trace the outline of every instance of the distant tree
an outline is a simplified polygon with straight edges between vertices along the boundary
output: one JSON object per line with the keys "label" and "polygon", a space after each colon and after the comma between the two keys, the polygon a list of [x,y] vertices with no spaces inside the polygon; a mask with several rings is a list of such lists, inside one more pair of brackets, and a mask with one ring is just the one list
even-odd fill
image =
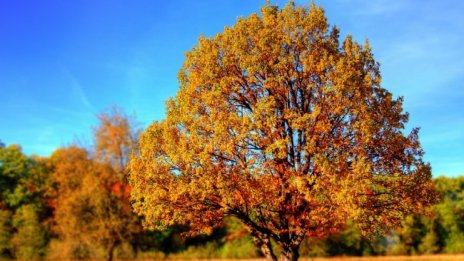
{"label": "distant tree", "polygon": [[92,248],[98,241],[98,246],[105,249],[106,260],[112,260],[115,248],[130,239],[133,234],[139,232],[141,228],[137,216],[132,213],[129,194],[131,190],[126,181],[126,166],[127,160],[137,141],[137,133],[133,127],[132,118],[127,117],[120,109],[114,107],[111,111],[98,114],[99,124],[94,128],[95,140],[95,146],[92,154],[85,150],[74,146],[58,150],[52,155],[51,160],[53,171],[52,177],[55,189],[52,193],[56,199],[56,229],[58,233],[67,244],[63,245],[63,249],[68,249],[68,257],[79,258],[92,257],[95,252]]}
{"label": "distant tree", "polygon": [[200,37],[198,45],[186,54],[186,60],[179,74],[180,89],[175,98],[168,101],[165,121],[152,123],[142,135],[139,149],[130,162],[130,180],[134,210],[145,218],[148,229],[162,229],[173,224],[188,224],[191,230],[187,235],[209,233],[227,216],[233,216],[242,221],[268,260],[277,260],[271,245],[271,238],[279,245],[282,260],[297,260],[299,247],[304,237],[319,237],[339,231],[350,217],[364,235],[372,235],[398,225],[404,216],[410,213],[423,211],[434,199],[429,165],[423,163],[417,128],[406,136],[403,128],[409,117],[402,109],[402,98],[394,99],[392,94],[382,87],[379,65],[374,59],[368,44],[360,45],[349,36],[340,45],[338,28],[329,28],[323,9],[312,4],[310,8],[297,7],[291,2],[281,10],[268,4],[261,9],[261,14],[239,19],[236,24],[211,38]]}
{"label": "distant tree", "polygon": [[389,250],[392,254],[411,255],[418,254],[419,250],[418,248],[422,240],[426,233],[424,225],[420,217],[416,215],[410,215],[403,219],[402,224],[395,232],[395,241],[390,250]]}
{"label": "distant tree", "polygon": [[39,211],[36,206],[30,204],[21,206],[15,214],[13,218],[13,226],[15,227],[16,231],[11,240],[12,249],[16,258],[23,260],[28,260],[37,259],[44,256],[47,243],[48,243],[47,237],[45,229],[41,223],[38,215]]}
{"label": "distant tree", "polygon": [[339,233],[335,235],[330,235],[324,240],[326,247],[326,254],[330,256],[340,256],[344,255],[353,256],[360,256],[367,255],[371,254],[373,250],[366,239],[362,237],[360,231],[349,221],[344,230]]}
{"label": "distant tree", "polygon": [[8,147],[0,146],[0,234],[0,256],[15,257],[25,259],[37,258],[42,257],[45,253],[45,249],[48,242],[46,227],[43,223],[47,217],[46,214],[46,203],[44,199],[45,188],[46,186],[45,182],[47,173],[43,169],[43,164],[41,159],[37,157],[27,157],[21,150],[20,145],[9,145]]}
{"label": "distant tree", "polygon": [[112,178],[113,182],[111,186],[112,196],[115,200],[112,202],[115,212],[110,215],[117,221],[114,225],[109,224],[108,228],[113,236],[107,243],[107,260],[112,260],[114,248],[119,244],[130,239],[133,234],[140,232],[141,226],[137,216],[133,214],[130,202],[130,188],[127,182],[127,165],[130,156],[137,144],[140,131],[136,126],[137,122],[135,116],[127,116],[122,109],[118,107],[112,107],[112,108],[97,115],[99,121],[98,125],[94,127],[95,145],[95,160],[111,166],[117,175]]}
{"label": "distant tree", "polygon": [[438,253],[442,250],[443,246],[443,242],[441,238],[441,227],[435,214],[435,217],[422,217],[423,223],[426,228],[426,232],[422,239],[420,244],[418,247],[418,252],[422,254],[434,254]]}
{"label": "distant tree", "polygon": [[31,160],[24,154],[23,154],[19,145],[10,145],[7,147],[0,148],[0,207],[13,209],[17,207],[25,201],[30,191],[28,191],[26,184],[31,166]]}
{"label": "distant tree", "polygon": [[99,121],[97,126],[94,127],[95,147],[95,155],[97,159],[110,164],[117,172],[123,176],[126,174],[126,167],[130,156],[136,145],[140,131],[136,127],[136,121],[135,116],[127,116],[120,107],[112,107],[112,108],[97,115]]}
{"label": "distant tree", "polygon": [[121,200],[122,197],[128,198],[128,192],[119,187],[119,179],[117,174],[111,166],[97,162],[91,158],[88,152],[84,149],[76,147],[69,147],[57,150],[51,156],[53,188],[49,195],[54,198],[55,214],[55,230],[61,242],[55,251],[62,251],[64,256],[58,258],[85,258],[98,257],[98,249],[104,249],[107,261],[112,259],[115,247],[138,228],[134,221],[134,216],[131,211],[129,204]]}
{"label": "distant tree", "polygon": [[447,253],[464,253],[464,176],[453,178],[440,177],[435,180],[436,187],[440,195],[440,202],[433,208],[438,218],[440,227],[442,231],[439,234],[442,241],[443,241],[444,247],[443,251]]}
{"label": "distant tree", "polygon": [[0,209],[0,259],[3,258],[10,258],[12,257],[10,241],[12,236],[13,230],[11,222],[11,211],[4,209]]}
{"label": "distant tree", "polygon": [[95,213],[96,203],[100,200],[94,190],[99,187],[100,183],[96,174],[96,167],[85,149],[71,146],[67,148],[60,148],[53,153],[50,158],[51,178],[51,185],[49,196],[52,200],[51,204],[54,208],[54,225],[53,230],[58,235],[59,244],[51,250],[62,255],[57,257],[61,259],[68,258],[88,258],[92,257],[92,249],[101,245],[99,238],[101,231],[99,222]]}

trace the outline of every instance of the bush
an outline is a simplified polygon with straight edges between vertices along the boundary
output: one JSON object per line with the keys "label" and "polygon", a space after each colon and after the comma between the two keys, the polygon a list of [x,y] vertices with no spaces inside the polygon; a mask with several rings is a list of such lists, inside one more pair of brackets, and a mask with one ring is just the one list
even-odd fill
{"label": "bush", "polygon": [[231,258],[254,258],[259,257],[258,250],[255,245],[254,245],[250,236],[247,236],[239,238],[227,242],[221,247],[220,252],[220,258],[230,259]]}
{"label": "bush", "polygon": [[13,218],[13,225],[17,231],[12,238],[11,243],[15,257],[21,259],[36,259],[44,256],[45,254],[47,243],[47,239],[45,231],[39,221],[35,206],[33,205],[24,205],[18,209]]}

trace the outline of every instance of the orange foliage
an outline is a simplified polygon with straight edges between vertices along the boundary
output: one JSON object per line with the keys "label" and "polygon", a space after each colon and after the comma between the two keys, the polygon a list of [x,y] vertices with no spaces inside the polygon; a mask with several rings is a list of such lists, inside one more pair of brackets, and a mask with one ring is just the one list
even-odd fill
{"label": "orange foliage", "polygon": [[95,153],[97,158],[106,163],[109,163],[119,173],[123,174],[125,170],[129,157],[133,149],[137,142],[138,131],[134,129],[135,119],[124,114],[122,110],[117,107],[114,107],[109,110],[101,113],[97,115],[100,124],[94,128],[95,142]]}
{"label": "orange foliage", "polygon": [[62,257],[71,258],[73,249],[81,247],[95,248],[97,246],[106,248],[107,260],[111,260],[116,246],[129,239],[131,235],[140,231],[141,227],[137,218],[132,211],[130,201],[130,187],[126,182],[126,162],[136,142],[137,134],[132,128],[128,118],[116,108],[110,112],[99,114],[100,124],[94,129],[96,137],[95,152],[92,156],[84,149],[72,146],[55,151],[50,159],[50,166],[53,171],[51,179],[53,184],[49,194],[54,200],[48,203],[54,208],[56,221],[55,230],[64,243],[71,245],[67,249],[72,252]]}
{"label": "orange foliage", "polygon": [[339,231],[348,219],[352,218],[366,235],[375,234],[398,224],[406,214],[420,212],[434,200],[429,166],[422,161],[423,152],[419,144],[417,128],[405,136],[403,128],[409,116],[402,111],[402,98],[394,99],[392,94],[382,87],[379,65],[374,59],[369,44],[359,45],[349,36],[340,43],[338,29],[329,27],[323,10],[313,4],[310,8],[296,7],[291,3],[281,10],[268,4],[262,8],[261,14],[239,19],[236,24],[211,38],[200,37],[198,45],[186,54],[186,60],[179,74],[180,89],[175,98],[167,101],[167,116],[165,120],[153,123],[142,135],[139,150],[132,158],[130,164],[130,180],[134,210],[144,217],[149,228],[161,229],[177,223],[190,224],[190,234],[209,233],[228,215],[234,216],[243,222],[268,259],[275,259],[270,246],[270,239],[274,239],[280,246],[283,260],[298,259],[297,249],[305,236],[320,237]]}

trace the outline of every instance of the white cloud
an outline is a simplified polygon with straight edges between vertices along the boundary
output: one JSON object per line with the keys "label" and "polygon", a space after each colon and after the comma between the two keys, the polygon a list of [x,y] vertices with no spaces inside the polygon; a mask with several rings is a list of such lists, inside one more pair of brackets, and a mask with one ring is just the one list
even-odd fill
{"label": "white cloud", "polygon": [[95,110],[92,105],[87,96],[83,88],[80,84],[78,80],[69,70],[62,66],[61,70],[65,77],[68,82],[69,86],[71,89],[71,95],[77,99],[77,101],[87,109],[93,112]]}

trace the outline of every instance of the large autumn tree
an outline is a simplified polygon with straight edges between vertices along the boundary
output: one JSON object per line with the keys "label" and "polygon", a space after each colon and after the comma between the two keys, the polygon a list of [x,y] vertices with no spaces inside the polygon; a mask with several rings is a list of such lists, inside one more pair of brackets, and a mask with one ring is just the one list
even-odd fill
{"label": "large autumn tree", "polygon": [[271,249],[271,238],[279,245],[282,260],[298,260],[298,248],[304,237],[318,237],[339,231],[349,219],[353,220],[365,235],[373,235],[398,224],[406,214],[420,212],[433,201],[430,167],[423,162],[417,128],[405,135],[404,127],[409,115],[402,110],[402,98],[395,99],[391,93],[382,87],[379,65],[374,59],[368,44],[360,45],[349,36],[339,43],[339,29],[328,25],[323,9],[313,4],[309,7],[296,7],[292,2],[282,9],[268,4],[261,9],[261,13],[238,19],[236,24],[213,37],[201,37],[197,45],[186,54],[186,60],[179,74],[180,89],[175,98],[168,101],[166,119],[152,124],[146,129],[141,138],[139,151],[133,156],[130,164],[133,205],[136,212],[144,216],[148,227],[160,229],[178,222],[190,225],[190,234],[208,233],[227,216],[234,216],[243,222],[268,260],[278,259]]}

